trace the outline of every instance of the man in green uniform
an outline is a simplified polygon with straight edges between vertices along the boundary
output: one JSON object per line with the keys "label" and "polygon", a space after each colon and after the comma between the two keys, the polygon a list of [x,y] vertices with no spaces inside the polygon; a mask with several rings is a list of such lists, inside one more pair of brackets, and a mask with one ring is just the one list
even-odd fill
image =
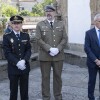
{"label": "man in green uniform", "polygon": [[55,20],[55,8],[53,6],[49,5],[48,4],[45,8],[46,17],[48,17],[45,20],[38,23],[36,29],[36,35],[38,43],[40,48],[39,49],[39,55],[40,65],[42,76],[42,94],[43,100],[50,100],[50,76],[51,66],[53,69],[53,89],[55,100],[62,100],[62,96],[61,92],[62,86],[62,82],[61,75],[63,66],[64,54],[64,48],[66,44],[67,40],[66,32],[65,29],[64,25],[62,21]]}

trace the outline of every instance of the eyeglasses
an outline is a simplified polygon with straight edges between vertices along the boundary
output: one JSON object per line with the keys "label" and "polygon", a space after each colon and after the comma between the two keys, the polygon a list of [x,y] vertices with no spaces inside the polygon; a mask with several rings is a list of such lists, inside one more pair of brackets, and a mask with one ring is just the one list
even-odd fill
{"label": "eyeglasses", "polygon": [[23,22],[12,22],[12,24],[21,24]]}

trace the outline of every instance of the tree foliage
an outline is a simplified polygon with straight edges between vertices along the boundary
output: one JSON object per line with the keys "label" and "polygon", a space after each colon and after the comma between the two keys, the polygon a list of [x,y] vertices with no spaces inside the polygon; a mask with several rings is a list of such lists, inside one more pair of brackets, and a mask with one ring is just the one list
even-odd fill
{"label": "tree foliage", "polygon": [[23,11],[19,12],[19,15],[24,16],[31,16],[31,12],[30,12],[27,10],[21,10]]}
{"label": "tree foliage", "polygon": [[[22,16],[43,16],[44,14],[44,8],[45,6],[50,4],[53,3],[53,0],[43,0],[43,2],[35,4],[32,9],[32,12],[26,11],[28,10],[24,10],[20,12],[18,12],[18,8],[17,8],[6,3],[2,3],[1,12],[2,10],[2,15],[7,17],[11,17],[10,16],[18,14]],[[9,1],[10,3],[11,0],[7,0],[7,3]]]}
{"label": "tree foliage", "polygon": [[41,3],[35,4],[32,9],[32,13],[38,16],[43,16],[44,14],[44,7],[47,5],[49,5],[53,3],[53,0],[43,0],[43,2]]}
{"label": "tree foliage", "polygon": [[13,6],[5,4],[2,4],[1,11],[2,9],[2,15],[8,17],[9,17],[18,13],[17,7],[16,9],[14,6]]}
{"label": "tree foliage", "polygon": [[53,3],[53,0],[44,0],[44,1],[42,4],[44,8],[46,5],[49,5]]}
{"label": "tree foliage", "polygon": [[44,12],[43,9],[43,5],[39,3],[39,4],[34,5],[34,7],[32,9],[32,13],[38,15],[38,16],[42,16]]}

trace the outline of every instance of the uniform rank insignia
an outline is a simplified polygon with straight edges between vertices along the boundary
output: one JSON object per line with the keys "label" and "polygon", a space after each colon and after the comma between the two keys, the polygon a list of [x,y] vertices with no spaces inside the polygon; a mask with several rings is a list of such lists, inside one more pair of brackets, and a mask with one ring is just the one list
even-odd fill
{"label": "uniform rank insignia", "polygon": [[60,27],[55,27],[58,28],[62,28]]}
{"label": "uniform rank insignia", "polygon": [[23,40],[20,42],[27,42],[29,40]]}
{"label": "uniform rank insignia", "polygon": [[13,38],[10,39],[11,43],[15,43],[14,42]]}
{"label": "uniform rank insignia", "polygon": [[49,28],[46,26],[42,26],[42,28]]}
{"label": "uniform rank insignia", "polygon": [[10,31],[9,33],[5,33],[4,35],[7,35],[11,33]]}

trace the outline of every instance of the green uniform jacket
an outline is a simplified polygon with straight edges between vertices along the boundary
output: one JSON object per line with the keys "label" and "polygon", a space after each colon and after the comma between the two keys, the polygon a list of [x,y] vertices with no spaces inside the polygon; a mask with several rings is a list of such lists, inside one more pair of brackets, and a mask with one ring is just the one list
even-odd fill
{"label": "green uniform jacket", "polygon": [[[36,31],[36,36],[38,44],[40,48],[39,49],[39,60],[42,61],[55,61],[64,60],[64,48],[66,44],[67,40],[67,35],[65,29],[65,27],[62,21],[59,21],[55,20],[53,26],[53,27],[52,29],[48,21],[47,20],[43,20],[45,21],[42,21],[37,24]],[[54,57],[50,56],[49,51],[49,49],[52,47],[58,48],[60,52],[55,56]]]}

